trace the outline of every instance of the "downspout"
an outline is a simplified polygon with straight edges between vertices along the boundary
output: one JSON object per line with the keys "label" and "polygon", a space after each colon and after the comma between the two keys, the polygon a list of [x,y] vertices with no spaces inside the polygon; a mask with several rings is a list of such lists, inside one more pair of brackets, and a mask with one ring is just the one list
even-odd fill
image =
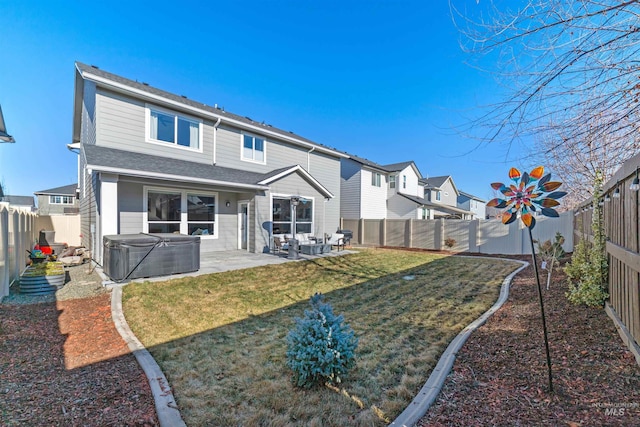
{"label": "downspout", "polygon": [[314,146],[308,151],[307,156],[307,172],[311,173],[310,172],[310,154],[314,151],[316,147]]}
{"label": "downspout", "polygon": [[213,148],[213,165],[217,164],[216,163],[217,140],[217,134],[219,124],[220,126],[221,121],[221,117],[219,117],[217,121],[214,125],[214,129]]}

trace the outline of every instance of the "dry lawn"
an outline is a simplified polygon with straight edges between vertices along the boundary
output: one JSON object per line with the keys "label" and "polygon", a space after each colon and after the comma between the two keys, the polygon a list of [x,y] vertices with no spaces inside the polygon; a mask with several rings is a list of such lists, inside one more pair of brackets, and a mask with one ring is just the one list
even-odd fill
{"label": "dry lawn", "polygon": [[[385,425],[401,413],[424,383],[451,339],[496,301],[503,278],[519,266],[507,261],[443,256],[429,253],[377,249],[351,255],[242,270],[159,283],[132,284],[125,288],[123,305],[126,317],[133,330],[155,357],[171,383],[185,422],[190,426],[230,425],[308,426]],[[309,390],[297,389],[290,384],[290,373],[285,364],[286,335],[308,306],[308,299],[314,292],[322,292],[337,314],[342,314],[358,336],[357,365],[338,388],[320,387]]]}

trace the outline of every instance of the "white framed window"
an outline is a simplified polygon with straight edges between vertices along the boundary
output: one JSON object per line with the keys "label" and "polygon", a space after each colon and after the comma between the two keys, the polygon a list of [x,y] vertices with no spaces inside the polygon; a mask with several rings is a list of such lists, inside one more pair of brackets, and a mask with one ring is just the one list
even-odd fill
{"label": "white framed window", "polygon": [[403,189],[406,189],[407,183],[407,176],[405,175],[403,175]]}
{"label": "white framed window", "polygon": [[217,201],[218,197],[217,193],[149,187],[144,187],[144,205],[145,209],[144,232],[151,233],[178,233],[188,235],[198,235],[204,238],[218,238],[217,218],[218,212]]}
{"label": "white framed window", "polygon": [[[277,195],[272,196],[272,230],[273,234],[292,234],[292,213],[291,196]],[[303,233],[312,233],[314,229],[313,226],[314,198],[309,198],[301,197],[296,209],[296,234]]]}
{"label": "white framed window", "polygon": [[179,148],[192,150],[202,152],[203,130],[203,124],[202,120],[182,115],[156,107],[146,105],[146,138],[147,142],[157,143],[165,145],[172,145]]}
{"label": "white framed window", "polygon": [[266,142],[264,138],[249,134],[243,133],[241,135],[242,140],[241,155],[241,159],[245,161],[249,161],[264,164],[266,163]]}
{"label": "white framed window", "polygon": [[372,173],[372,177],[371,184],[372,186],[381,187],[381,174],[373,172]]}
{"label": "white framed window", "polygon": [[389,178],[389,188],[394,189],[396,188],[396,175],[390,175]]}
{"label": "white framed window", "polygon": [[74,203],[75,198],[73,196],[51,195],[49,197],[49,204],[54,204],[73,205]]}
{"label": "white framed window", "polygon": [[441,192],[439,189],[436,193],[436,201],[441,201]]}

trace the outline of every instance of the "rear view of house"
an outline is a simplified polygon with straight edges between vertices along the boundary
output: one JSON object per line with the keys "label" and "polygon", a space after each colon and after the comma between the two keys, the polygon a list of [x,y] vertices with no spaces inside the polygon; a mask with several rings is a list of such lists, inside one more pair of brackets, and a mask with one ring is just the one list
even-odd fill
{"label": "rear view of house", "polygon": [[177,95],[80,63],[76,63],[73,139],[72,146],[79,149],[79,181],[83,244],[92,250],[97,261],[102,261],[102,237],[106,235],[142,233],[175,233],[200,236],[202,257],[211,251],[242,250],[260,252],[269,251],[273,230],[292,232],[291,196],[300,196],[301,202],[296,209],[296,231],[321,236],[338,228],[340,211],[340,160],[345,154],[292,133]]}

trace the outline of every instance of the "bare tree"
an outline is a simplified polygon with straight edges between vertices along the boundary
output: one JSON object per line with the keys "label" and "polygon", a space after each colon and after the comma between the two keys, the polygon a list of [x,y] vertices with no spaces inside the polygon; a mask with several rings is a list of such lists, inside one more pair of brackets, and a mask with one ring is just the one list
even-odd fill
{"label": "bare tree", "polygon": [[[474,133],[485,141],[514,141],[521,137],[534,138],[542,142],[538,155],[556,157],[553,168],[563,179],[578,182],[597,166],[592,164],[587,170],[579,168],[595,159],[602,160],[602,152],[617,153],[607,157],[602,170],[616,169],[624,158],[638,152],[638,127],[640,123],[640,1],[592,0],[568,0],[478,1],[471,5],[463,0],[449,0],[454,22],[461,31],[463,48],[478,60],[478,66],[491,59],[489,70],[495,73],[506,89],[506,98],[487,109],[470,123]],[[560,155],[567,160],[567,166],[561,169]],[[578,166],[571,167],[575,156]]]}
{"label": "bare tree", "polygon": [[[569,193],[563,200],[563,206],[570,209],[592,196],[593,192],[593,185],[598,174],[605,181],[611,177],[621,164],[637,153],[640,147],[637,138],[630,136],[622,136],[611,133],[600,134],[597,130],[603,127],[602,121],[606,121],[607,117],[594,117],[593,122],[587,126],[586,133],[580,141],[570,138],[566,132],[572,132],[571,126],[553,125],[558,133],[553,135],[549,132],[543,133],[538,142],[534,155],[543,160],[545,165],[564,181],[563,189]],[[592,128],[596,132],[589,132]]]}

